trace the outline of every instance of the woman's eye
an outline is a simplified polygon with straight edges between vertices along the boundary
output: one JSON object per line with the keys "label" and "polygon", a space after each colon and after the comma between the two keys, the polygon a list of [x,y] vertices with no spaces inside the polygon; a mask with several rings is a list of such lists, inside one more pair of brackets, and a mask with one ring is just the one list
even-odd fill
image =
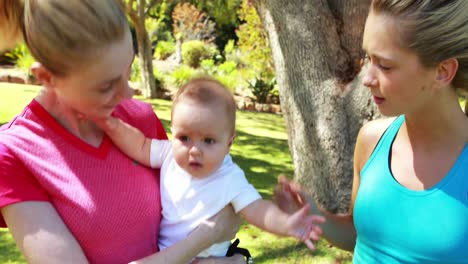
{"label": "woman's eye", "polygon": [[385,66],[381,64],[377,65],[379,66],[379,68],[383,69],[381,70],[387,71],[391,70],[391,67]]}
{"label": "woman's eye", "polygon": [[215,142],[215,140],[211,138],[207,138],[203,141],[207,144],[214,144]]}
{"label": "woman's eye", "polygon": [[100,93],[103,94],[110,92],[113,88],[113,85],[110,85],[104,88],[99,90]]}

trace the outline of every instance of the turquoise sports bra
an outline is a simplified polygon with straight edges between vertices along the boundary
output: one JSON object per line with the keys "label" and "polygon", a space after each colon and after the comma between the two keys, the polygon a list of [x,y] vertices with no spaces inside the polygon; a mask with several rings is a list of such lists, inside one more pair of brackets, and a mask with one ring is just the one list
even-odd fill
{"label": "turquoise sports bra", "polygon": [[446,264],[468,263],[468,147],[466,146],[454,165],[446,176],[437,184],[429,189],[421,191],[410,190],[401,185],[394,179],[389,165],[392,144],[404,120],[404,116],[400,116],[391,124],[383,135],[361,172],[360,185],[354,207],[354,223],[358,235],[352,263],[359,264],[384,263],[420,263],[429,264],[433,263]]}

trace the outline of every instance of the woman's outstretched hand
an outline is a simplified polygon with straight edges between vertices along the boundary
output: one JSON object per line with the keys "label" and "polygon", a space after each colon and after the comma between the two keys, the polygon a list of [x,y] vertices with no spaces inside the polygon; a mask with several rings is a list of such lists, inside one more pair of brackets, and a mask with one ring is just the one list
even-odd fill
{"label": "woman's outstretched hand", "polygon": [[274,190],[274,200],[277,205],[284,211],[290,214],[292,214],[297,211],[304,207],[308,202],[307,196],[301,189],[300,185],[287,179],[285,175],[278,175],[278,184]]}

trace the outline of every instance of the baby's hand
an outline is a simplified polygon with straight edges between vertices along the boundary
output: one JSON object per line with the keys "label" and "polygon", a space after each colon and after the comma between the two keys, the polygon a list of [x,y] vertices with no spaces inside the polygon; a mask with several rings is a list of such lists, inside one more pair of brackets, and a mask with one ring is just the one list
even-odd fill
{"label": "baby's hand", "polygon": [[122,122],[121,120],[112,116],[108,116],[110,117],[104,119],[94,120],[95,123],[98,127],[106,132],[114,131],[118,126],[120,122]]}
{"label": "baby's hand", "polygon": [[321,216],[317,215],[308,215],[310,206],[306,204],[299,210],[293,214],[288,217],[287,224],[288,235],[296,238],[305,243],[310,250],[315,250],[315,247],[311,240],[318,241],[322,232],[321,228],[316,224],[321,224],[325,222],[325,218]]}

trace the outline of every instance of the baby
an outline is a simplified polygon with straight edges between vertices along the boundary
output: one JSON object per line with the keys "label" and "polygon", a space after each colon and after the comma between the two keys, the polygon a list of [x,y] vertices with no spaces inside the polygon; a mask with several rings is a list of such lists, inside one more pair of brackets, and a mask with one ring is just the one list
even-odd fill
{"label": "baby", "polygon": [[[185,237],[203,221],[213,216],[230,203],[236,212],[240,212],[241,216],[248,222],[264,230],[278,235],[294,237],[305,242],[310,249],[315,249],[310,239],[318,241],[321,230],[315,224],[323,223],[324,219],[320,216],[308,215],[309,206],[305,206],[292,215],[286,214],[273,203],[262,199],[253,186],[248,183],[243,172],[232,160],[229,152],[235,136],[235,103],[231,92],[215,79],[199,78],[191,81],[179,89],[173,102],[171,118],[172,141],[146,138],[140,131],[117,118],[109,118],[103,127],[110,138],[124,153],[144,165],[161,169],[161,187],[162,219],[160,229],[159,244],[160,250],[168,247]],[[231,242],[227,241],[212,246],[201,253],[198,257],[224,256]]]}

